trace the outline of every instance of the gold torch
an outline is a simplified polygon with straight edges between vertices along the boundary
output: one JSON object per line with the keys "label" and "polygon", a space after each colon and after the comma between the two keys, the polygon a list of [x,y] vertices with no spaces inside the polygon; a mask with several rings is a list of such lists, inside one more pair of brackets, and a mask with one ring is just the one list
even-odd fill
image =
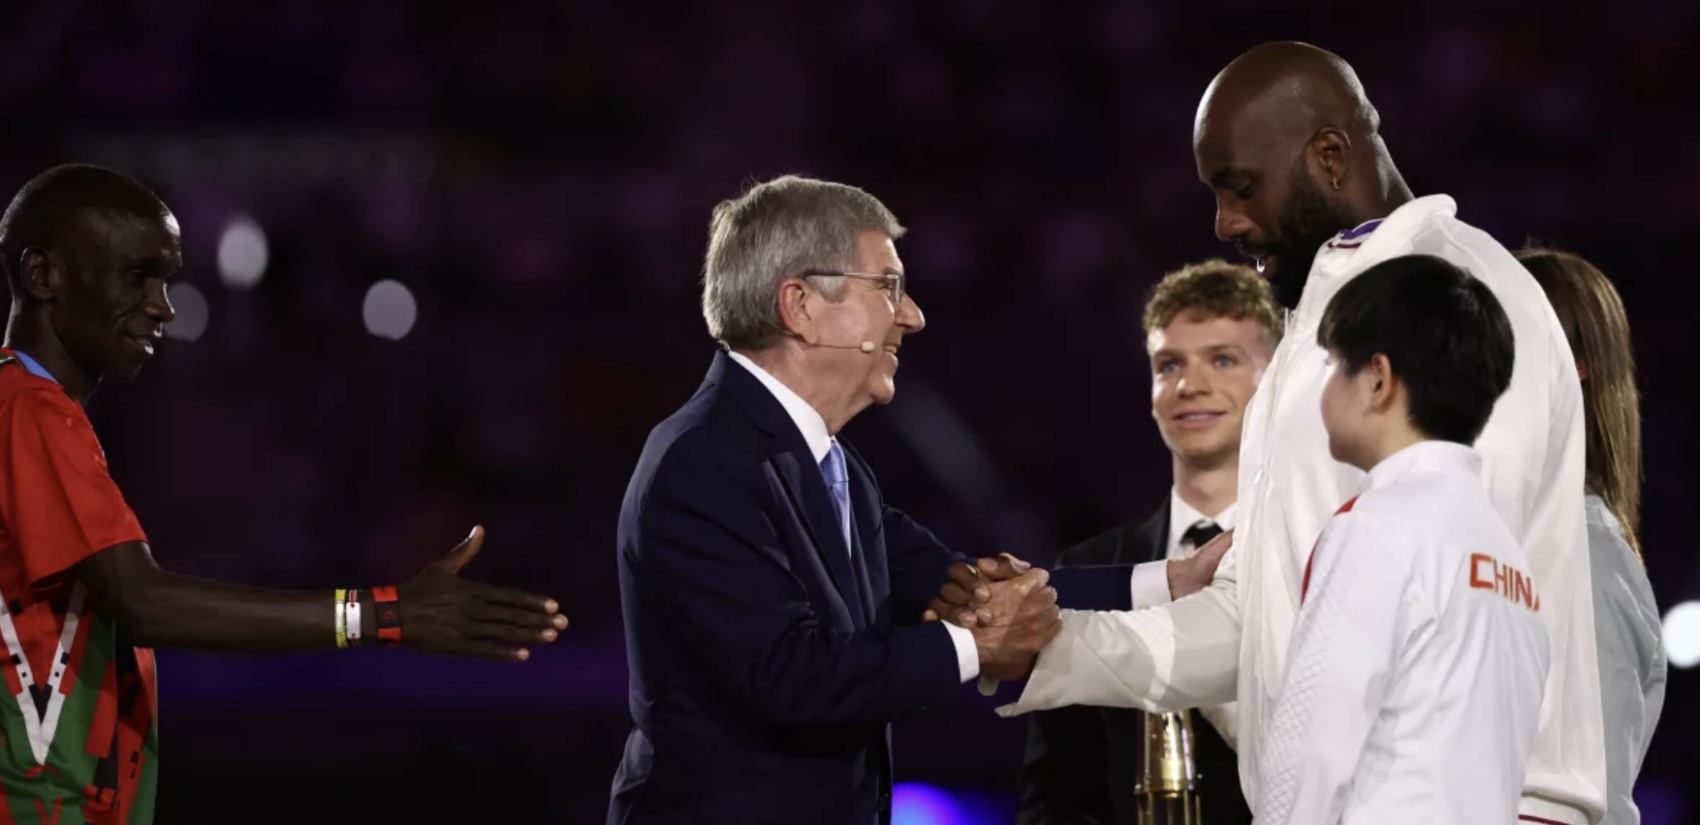
{"label": "gold torch", "polygon": [[1193,749],[1193,736],[1190,711],[1158,714],[1140,711],[1139,770],[1135,791],[1139,825],[1198,825],[1202,823]]}

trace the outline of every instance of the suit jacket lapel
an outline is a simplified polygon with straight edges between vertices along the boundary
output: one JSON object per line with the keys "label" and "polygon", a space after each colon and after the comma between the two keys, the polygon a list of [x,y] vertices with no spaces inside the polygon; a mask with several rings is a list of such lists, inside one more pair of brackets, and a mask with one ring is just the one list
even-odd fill
{"label": "suit jacket lapel", "polygon": [[1134,547],[1130,548],[1134,553],[1142,554],[1145,561],[1161,561],[1167,559],[1171,513],[1170,502],[1165,497],[1165,503],[1155,514],[1138,528],[1135,534]]}
{"label": "suit jacket lapel", "polygon": [[805,445],[799,444],[796,449],[780,449],[771,459],[785,482],[793,506],[801,515],[836,587],[860,627],[865,615],[851,564],[850,549],[845,544],[839,522],[822,474]]}
{"label": "suit jacket lapel", "polygon": [[708,381],[722,383],[740,403],[755,425],[773,437],[771,462],[785,485],[792,507],[799,515],[856,625],[862,626],[866,615],[850,563],[850,548],[846,545],[837,515],[821,469],[793,420],[774,396],[757,378],[721,352],[711,368]]}
{"label": "suit jacket lapel", "polygon": [[876,608],[872,578],[873,570],[868,554],[867,545],[863,540],[863,528],[857,519],[852,517],[852,537],[854,549],[849,559],[849,564],[858,584],[858,598],[862,604],[864,617],[868,626],[876,623]]}

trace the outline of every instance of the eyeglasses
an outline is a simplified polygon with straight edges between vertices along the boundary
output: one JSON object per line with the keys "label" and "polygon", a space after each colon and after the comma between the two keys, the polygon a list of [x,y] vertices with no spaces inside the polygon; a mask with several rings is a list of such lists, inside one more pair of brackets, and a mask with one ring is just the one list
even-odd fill
{"label": "eyeglasses", "polygon": [[905,295],[904,286],[905,275],[897,273],[874,274],[823,270],[808,270],[801,275],[804,279],[811,277],[844,277],[885,282],[884,288],[888,293],[894,309],[901,309]]}

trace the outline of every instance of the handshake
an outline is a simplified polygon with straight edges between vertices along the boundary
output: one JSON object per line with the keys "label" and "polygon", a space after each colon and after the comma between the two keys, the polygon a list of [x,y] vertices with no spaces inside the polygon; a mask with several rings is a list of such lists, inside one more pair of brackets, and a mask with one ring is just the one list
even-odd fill
{"label": "handshake", "polygon": [[924,621],[946,620],[971,631],[977,645],[982,676],[1003,680],[1023,679],[1032,671],[1038,652],[1060,632],[1062,626],[1055,588],[1048,586],[1049,574],[1006,553],[997,559],[983,558],[974,564],[963,562],[951,564],[947,581],[922,617]]}
{"label": "handshake", "polygon": [[[960,562],[950,566],[948,578],[921,618],[925,621],[945,620],[971,631],[977,643],[982,675],[999,680],[1022,679],[1032,672],[1038,653],[1062,630],[1056,590],[1048,584],[1050,574],[1006,553],[995,559],[983,557],[974,563]],[[1170,600],[1177,600],[1210,586],[1220,562],[1233,545],[1234,531],[1228,530],[1193,553],[1167,560],[1166,573]]]}

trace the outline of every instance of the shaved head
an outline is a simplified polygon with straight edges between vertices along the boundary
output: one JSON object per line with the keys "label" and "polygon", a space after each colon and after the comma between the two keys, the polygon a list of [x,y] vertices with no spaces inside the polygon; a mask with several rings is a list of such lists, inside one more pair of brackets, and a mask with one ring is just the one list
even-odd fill
{"label": "shaved head", "polygon": [[81,243],[80,232],[89,216],[113,218],[167,219],[175,227],[176,221],[160,198],[134,178],[104,167],[82,164],[70,164],[52,168],[36,176],[20,189],[0,219],[0,264],[4,267],[15,301],[27,298],[27,291],[19,290],[24,252],[31,249],[66,255]]}
{"label": "shaved head", "polygon": [[1259,261],[1260,267],[1276,277],[1284,303],[1293,304],[1319,247],[1337,233],[1386,214],[1410,197],[1379,135],[1379,117],[1352,67],[1337,55],[1304,43],[1280,42],[1260,45],[1242,54],[1219,73],[1206,90],[1195,117],[1194,150],[1200,177],[1218,196],[1217,235]]}
{"label": "shaved head", "polygon": [[1233,129],[1252,125],[1279,132],[1283,137],[1303,141],[1327,127],[1345,130],[1355,138],[1373,139],[1379,127],[1379,119],[1351,65],[1333,53],[1303,43],[1281,42],[1261,45],[1239,56],[1217,75],[1203,97],[1195,121],[1195,141],[1211,127]]}

